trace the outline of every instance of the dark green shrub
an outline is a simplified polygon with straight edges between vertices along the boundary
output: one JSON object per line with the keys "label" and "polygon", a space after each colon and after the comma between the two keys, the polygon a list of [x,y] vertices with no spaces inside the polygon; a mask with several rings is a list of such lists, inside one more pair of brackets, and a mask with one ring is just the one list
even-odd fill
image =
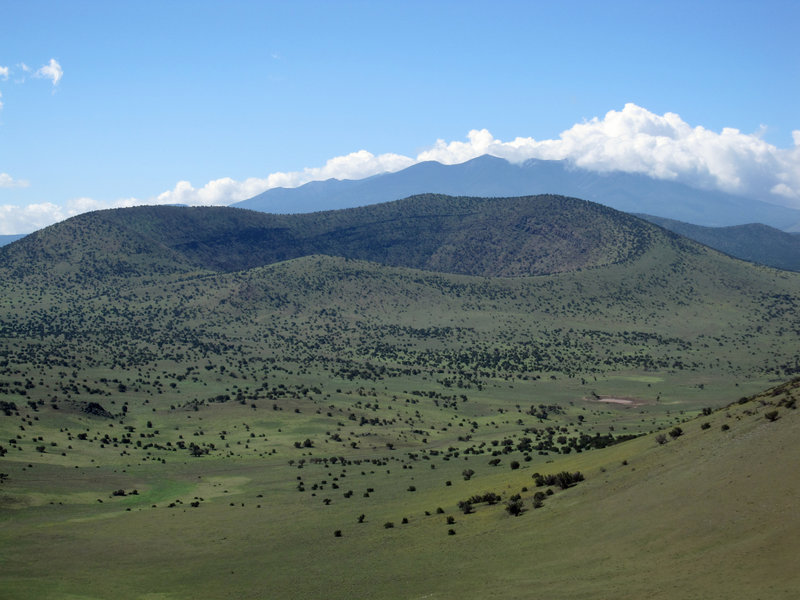
{"label": "dark green shrub", "polygon": [[514,496],[506,502],[505,510],[512,516],[519,516],[523,511],[523,504],[522,500],[518,496]]}

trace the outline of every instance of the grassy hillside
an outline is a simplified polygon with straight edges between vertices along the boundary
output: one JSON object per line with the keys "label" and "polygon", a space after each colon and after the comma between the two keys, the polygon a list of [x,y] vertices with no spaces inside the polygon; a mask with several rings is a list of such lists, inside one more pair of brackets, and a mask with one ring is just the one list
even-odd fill
{"label": "grassy hillside", "polygon": [[[621,245],[592,230],[592,206],[577,203],[550,228],[563,238],[574,220],[577,239],[600,241],[586,253],[603,259],[590,268],[554,254],[552,261],[570,269],[545,276],[494,277],[436,272],[316,253],[278,262],[264,261],[269,245],[255,246],[259,267],[228,271],[244,252],[222,242],[247,211],[211,211],[111,211],[73,220],[7,247],[3,255],[0,334],[0,560],[5,598],[316,598],[437,598],[530,597],[533,593],[555,598],[746,597],[767,589],[771,598],[794,598],[798,582],[787,565],[797,550],[795,524],[782,513],[800,485],[793,476],[798,381],[772,388],[800,372],[797,352],[800,275],[742,263],[644,223],[600,209],[597,223],[616,222]],[[367,234],[340,213],[316,216],[340,248],[370,249]],[[566,472],[586,476],[574,485],[537,484],[538,477]],[[480,214],[468,226],[474,233],[493,220]],[[524,234],[521,246],[503,256],[526,257]],[[172,228],[165,215],[191,215]],[[490,264],[476,254],[470,265]]]}
{"label": "grassy hillside", "polygon": [[[530,597],[531,593],[559,599],[612,595],[618,598],[751,598],[767,593],[770,598],[794,598],[800,584],[793,565],[800,533],[790,511],[800,489],[790,466],[796,463],[798,381],[787,386],[635,440],[577,454],[542,456],[517,450],[521,438],[494,434],[498,444],[481,453],[342,450],[333,455],[324,447],[303,448],[294,461],[255,453],[263,446],[302,437],[301,431],[284,432],[290,416],[271,416],[239,406],[183,414],[174,427],[187,439],[211,436],[214,426],[224,425],[226,441],[251,457],[180,456],[142,465],[99,439],[112,423],[88,415],[71,417],[67,432],[87,431],[90,441],[72,441],[73,445],[94,446],[82,464],[59,463],[49,450],[37,460],[4,462],[8,476],[0,491],[0,549],[5,595],[10,598],[171,598],[313,597],[436,598]],[[563,490],[558,484],[537,487],[535,475],[565,472],[582,474],[585,480]],[[42,424],[51,416],[22,407],[12,420]],[[307,422],[314,419],[313,406],[299,399],[295,404]],[[505,508],[518,493],[523,511],[514,517]],[[386,418],[403,405],[389,403],[372,414]],[[587,401],[580,409],[589,417],[603,405]],[[514,441],[510,452],[499,451],[505,438]],[[482,501],[490,491],[500,499],[493,504]],[[466,514],[463,502],[478,495]]]}

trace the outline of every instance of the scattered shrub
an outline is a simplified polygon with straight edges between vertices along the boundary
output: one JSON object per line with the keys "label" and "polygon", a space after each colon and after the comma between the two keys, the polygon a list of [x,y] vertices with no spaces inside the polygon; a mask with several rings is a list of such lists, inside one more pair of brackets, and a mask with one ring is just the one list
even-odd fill
{"label": "scattered shrub", "polygon": [[511,516],[519,516],[523,511],[523,503],[521,499],[518,495],[516,495],[510,499],[506,503],[505,509]]}

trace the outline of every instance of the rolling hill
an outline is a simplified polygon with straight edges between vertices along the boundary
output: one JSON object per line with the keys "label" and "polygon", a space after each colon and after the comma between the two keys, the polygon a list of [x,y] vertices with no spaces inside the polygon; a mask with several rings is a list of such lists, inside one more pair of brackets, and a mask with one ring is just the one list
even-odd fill
{"label": "rolling hill", "polygon": [[12,279],[25,273],[51,271],[84,279],[93,270],[97,279],[110,275],[181,272],[195,268],[222,271],[243,270],[303,256],[321,254],[433,271],[494,277],[545,274],[618,263],[636,258],[653,242],[690,246],[631,216],[589,202],[556,196],[492,199],[422,195],[398,201],[345,210],[295,215],[272,215],[232,208],[143,207],[105,211],[81,215],[27,237],[0,253],[0,263]]}
{"label": "rolling hill", "polygon": [[398,172],[378,175],[360,180],[332,180],[312,182],[296,188],[276,188],[238,203],[233,206],[273,213],[299,213],[360,206],[395,200],[417,194],[434,193],[462,196],[504,197],[555,194],[586,199],[629,213],[644,213],[705,226],[717,227],[753,223],[761,223],[787,231],[800,229],[800,211],[761,201],[716,191],[695,189],[679,183],[654,179],[644,175],[620,172],[598,173],[579,168],[565,161],[529,160],[517,165],[493,156],[485,155],[460,164],[446,165],[434,162],[420,163]]}

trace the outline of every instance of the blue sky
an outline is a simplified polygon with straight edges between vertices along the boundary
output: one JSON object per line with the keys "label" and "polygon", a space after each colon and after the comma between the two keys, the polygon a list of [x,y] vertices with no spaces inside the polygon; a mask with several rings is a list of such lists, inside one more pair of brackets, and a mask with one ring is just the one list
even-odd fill
{"label": "blue sky", "polygon": [[227,204],[277,184],[292,185],[327,176],[350,177],[397,169],[424,158],[453,162],[485,150],[514,160],[531,156],[574,159],[588,168],[634,170],[756,196],[800,208],[800,132],[800,53],[799,2],[536,2],[336,2],[148,1],[126,2],[3,0],[0,8],[0,233],[26,232],[87,209],[147,202],[182,201],[193,204]]}

